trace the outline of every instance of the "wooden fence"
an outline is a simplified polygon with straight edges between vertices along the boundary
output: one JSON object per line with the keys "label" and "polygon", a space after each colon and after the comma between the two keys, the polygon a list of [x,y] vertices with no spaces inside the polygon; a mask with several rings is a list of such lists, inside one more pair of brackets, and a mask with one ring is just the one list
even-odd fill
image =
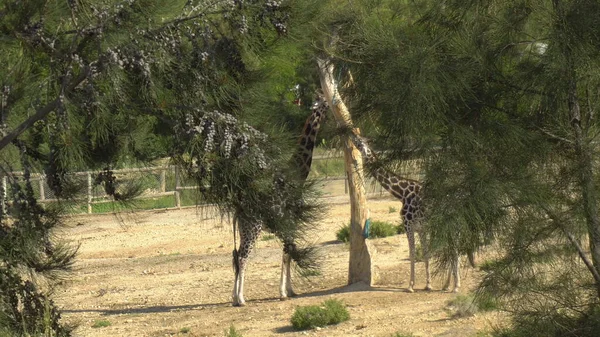
{"label": "wooden fence", "polygon": [[[129,181],[143,182],[145,186],[144,192],[136,198],[142,199],[146,198],[157,198],[165,196],[173,196],[174,200],[173,207],[182,208],[182,193],[187,190],[193,190],[197,188],[189,181],[185,181],[178,169],[174,166],[155,167],[113,170],[114,174],[121,183]],[[100,173],[96,171],[74,172],[73,179],[84,187],[85,194],[79,195],[73,198],[82,205],[87,205],[87,213],[93,213],[93,205],[112,201],[101,186],[95,183],[95,177]],[[325,197],[333,197],[349,193],[347,178],[343,176],[334,176],[318,179],[323,190],[329,191]],[[34,184],[34,192],[38,201],[42,203],[55,202],[59,200],[53,195],[52,190],[48,187],[45,175],[32,173],[30,178]],[[10,200],[6,175],[0,179],[0,211],[6,213],[7,203],[2,201]],[[386,193],[372,178],[365,182],[369,193]],[[314,161],[323,160],[339,159],[339,153],[330,153],[320,156],[314,156]],[[23,172],[13,172],[10,176],[17,177],[22,176]],[[341,193],[342,180],[344,187]]]}

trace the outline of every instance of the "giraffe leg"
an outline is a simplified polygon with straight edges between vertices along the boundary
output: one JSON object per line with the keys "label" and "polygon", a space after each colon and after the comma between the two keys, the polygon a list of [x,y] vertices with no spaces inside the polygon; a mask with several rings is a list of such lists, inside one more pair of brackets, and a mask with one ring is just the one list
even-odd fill
{"label": "giraffe leg", "polygon": [[280,289],[280,299],[285,300],[289,297],[296,296],[292,286],[291,279],[291,258],[288,253],[283,253],[282,262],[281,274]]}
{"label": "giraffe leg", "polygon": [[455,282],[453,292],[457,293],[461,285],[460,274],[460,259],[457,253],[452,272],[454,275]]}
{"label": "giraffe leg", "polygon": [[414,233],[409,225],[405,225],[409,247],[410,269],[410,278],[409,285],[407,291],[412,293],[414,292],[415,276],[415,267],[416,253],[415,240]]}
{"label": "giraffe leg", "polygon": [[425,290],[429,291],[432,289],[431,286],[431,279],[429,265],[429,259],[428,242],[427,238],[423,232],[422,229],[419,233],[419,237],[423,254],[424,262],[425,264],[426,282]]}
{"label": "giraffe leg", "polygon": [[[262,224],[250,224],[242,222],[238,222],[238,227],[240,234],[240,246],[236,254],[234,254],[234,265],[235,273],[233,293],[233,306],[245,306],[244,291],[245,270],[249,256],[254,246],[258,236],[262,228]],[[235,265],[236,261],[238,265]]]}
{"label": "giraffe leg", "polygon": [[286,285],[287,293],[289,297],[294,297],[298,295],[293,291],[291,275],[291,257],[288,256],[287,264],[286,267],[287,281]]}
{"label": "giraffe leg", "polygon": [[453,273],[453,268],[451,268],[448,270],[446,282],[444,284],[442,288],[442,291],[446,291],[445,292],[449,290],[451,280]]}

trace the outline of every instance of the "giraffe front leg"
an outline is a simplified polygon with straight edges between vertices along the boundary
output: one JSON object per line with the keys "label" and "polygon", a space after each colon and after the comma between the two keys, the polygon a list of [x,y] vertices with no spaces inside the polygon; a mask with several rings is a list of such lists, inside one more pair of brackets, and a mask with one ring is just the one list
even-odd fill
{"label": "giraffe front leg", "polygon": [[446,282],[444,284],[442,288],[442,292],[443,291],[447,292],[449,289],[451,280],[453,273],[453,268],[451,268],[448,270]]}
{"label": "giraffe front leg", "polygon": [[429,259],[428,242],[427,238],[424,233],[421,231],[419,233],[419,238],[421,243],[421,247],[423,254],[424,261],[425,267],[426,279],[426,283],[425,290],[429,291],[432,290],[431,283],[431,278],[429,264]]}
{"label": "giraffe front leg", "polygon": [[235,266],[236,271],[235,273],[233,293],[232,299],[233,301],[233,306],[245,306],[245,301],[243,293],[245,268],[247,260],[247,256],[242,258],[238,251],[237,262],[237,266]]}
{"label": "giraffe front leg", "polygon": [[283,300],[296,296],[296,294],[293,290],[291,278],[291,258],[288,254],[284,252],[282,259],[281,277],[280,286],[280,299]]}
{"label": "giraffe front leg", "polygon": [[280,300],[284,300],[288,299],[288,296],[291,297],[295,295],[292,289],[291,280],[291,271],[290,273],[291,265],[291,260],[290,255],[284,252],[282,256],[281,276],[280,283]]}
{"label": "giraffe front leg", "polygon": [[288,254],[288,257],[286,267],[287,282],[286,283],[287,295],[290,297],[294,297],[298,295],[293,291],[291,273],[291,258]]}
{"label": "giraffe front leg", "polygon": [[452,272],[454,275],[455,283],[454,287],[453,292],[456,293],[458,292],[461,285],[460,274],[460,259],[457,253],[457,256],[454,262],[454,266]]}

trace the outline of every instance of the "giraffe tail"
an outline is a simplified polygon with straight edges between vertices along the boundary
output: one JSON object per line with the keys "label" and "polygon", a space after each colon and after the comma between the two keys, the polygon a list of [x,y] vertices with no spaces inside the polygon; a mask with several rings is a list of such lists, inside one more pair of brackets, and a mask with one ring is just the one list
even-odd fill
{"label": "giraffe tail", "polygon": [[470,264],[472,268],[476,268],[476,263],[474,255],[474,251],[469,251],[467,254],[468,259],[469,263]]}
{"label": "giraffe tail", "polygon": [[309,245],[305,247],[300,247],[293,241],[288,241],[284,240],[284,253],[288,254],[293,262],[294,262],[295,270],[300,276],[313,276],[319,274],[320,266],[320,259],[317,253],[316,247]]}
{"label": "giraffe tail", "polygon": [[233,262],[232,260],[233,268],[235,273],[236,279],[239,274],[240,269],[239,262],[239,253],[237,247],[237,242],[236,238],[237,236],[237,232],[238,220],[236,215],[234,215],[233,220],[233,226],[234,244],[234,248],[232,252],[232,256]]}

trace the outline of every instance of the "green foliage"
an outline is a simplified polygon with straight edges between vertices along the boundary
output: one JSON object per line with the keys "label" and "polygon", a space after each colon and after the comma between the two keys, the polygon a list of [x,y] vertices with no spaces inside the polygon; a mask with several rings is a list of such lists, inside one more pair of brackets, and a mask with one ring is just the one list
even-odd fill
{"label": "green foliage", "polygon": [[106,320],[96,320],[92,325],[91,327],[94,328],[101,328],[111,326],[112,324],[110,321]]}
{"label": "green foliage", "polygon": [[477,296],[471,295],[458,295],[454,298],[446,303],[451,313],[453,318],[460,318],[469,317],[479,312],[483,312],[495,310],[499,309],[499,303],[493,298],[486,295],[481,295]]}
{"label": "green foliage", "polygon": [[372,221],[371,224],[369,238],[381,238],[396,235],[398,232],[398,226],[388,222],[382,221]]}
{"label": "green foliage", "polygon": [[395,334],[390,337],[414,337],[414,334],[413,334],[409,332],[396,332]]}
{"label": "green foliage", "polygon": [[230,325],[229,329],[227,330],[225,330],[225,337],[243,337],[241,333],[233,326],[235,325]]}
{"label": "green foliage", "polygon": [[392,206],[390,206],[388,210],[388,213],[395,213],[397,212],[397,208]]}
{"label": "green foliage", "polygon": [[191,329],[188,327],[185,327],[181,328],[179,332],[183,334],[187,334],[191,332]]}
{"label": "green foliage", "polygon": [[296,330],[304,330],[336,324],[350,319],[349,313],[342,302],[334,299],[331,299],[324,302],[320,306],[316,305],[297,307],[291,319],[291,323]]}
{"label": "green foliage", "polygon": [[345,242],[345,243],[349,242],[350,236],[350,227],[351,226],[347,225],[342,227],[336,232],[336,237],[338,241]]}
{"label": "green foliage", "polygon": [[[297,172],[288,165],[294,137],[287,132],[287,120],[273,122],[273,116],[308,115],[308,109],[296,106],[284,96],[296,83],[298,72],[303,70],[311,39],[289,43],[285,36],[299,36],[298,27],[312,27],[305,18],[319,8],[316,1],[304,1],[299,5],[277,2],[247,2],[239,5],[231,2],[161,1],[131,1],[3,2],[0,6],[0,136],[0,175],[9,179],[8,200],[0,200],[1,207],[9,204],[7,215],[0,212],[0,311],[2,322],[14,335],[35,334],[46,316],[53,334],[61,335],[68,333],[59,323],[59,314],[37,287],[30,279],[43,281],[52,288],[52,282],[58,274],[69,270],[74,254],[73,250],[57,242],[52,229],[60,225],[60,214],[50,211],[78,198],[88,183],[78,183],[72,172],[93,169],[101,172],[92,181],[93,191],[103,189],[115,202],[94,206],[94,211],[118,211],[131,206],[130,200],[156,183],[139,177],[129,180],[116,174],[114,168],[148,162],[158,158],[170,157],[182,170],[182,179],[188,179],[197,186],[201,200],[217,204],[224,214],[236,213],[246,223],[262,222],[295,250],[290,252],[301,267],[311,266],[312,249],[303,248],[302,234],[315,219],[316,208],[314,189],[297,181]],[[31,172],[44,173],[49,190],[62,202],[42,207],[36,204]],[[282,71],[272,71],[276,59],[285,60],[285,53],[294,51]],[[25,172],[23,178],[12,175],[16,168]]]}
{"label": "green foliage", "polygon": [[[399,229],[404,227],[400,225],[395,225],[391,223],[383,221],[376,221],[371,222],[369,238],[381,238],[403,233]],[[338,241],[349,242],[350,234],[350,225],[347,225],[340,228],[336,233],[336,237]]]}
{"label": "green foliage", "polygon": [[[431,237],[430,250],[443,267],[449,267],[457,253],[463,255],[495,240],[502,254],[486,265],[480,289],[514,315],[515,333],[530,336],[586,336],[586,328],[577,329],[575,323],[597,305],[599,282],[579,258],[588,255],[594,272],[600,271],[599,255],[593,251],[600,241],[594,230],[598,223],[598,169],[594,159],[598,153],[597,136],[600,120],[595,112],[600,108],[600,94],[595,90],[600,82],[600,62],[599,25],[585,31],[584,23],[599,22],[600,8],[597,1],[580,1],[504,2],[491,1],[403,2],[393,5],[386,1],[366,2],[332,9],[331,17],[339,24],[332,58],[337,69],[349,69],[356,80],[347,90],[347,105],[352,106],[353,121],[370,136],[375,150],[382,150],[381,161],[392,164],[409,159],[417,160],[423,169],[427,221],[423,225]],[[466,313],[471,305],[464,304]]]}
{"label": "green foliage", "polygon": [[267,241],[274,240],[276,238],[275,235],[271,234],[263,234],[261,238],[262,241]]}
{"label": "green foliage", "polygon": [[565,336],[588,337],[598,336],[600,332],[600,311],[597,306],[588,310],[571,315],[565,315],[565,313],[556,311],[547,313],[546,316],[539,316],[535,318],[528,315],[516,317],[513,327],[493,332],[491,336],[498,337],[560,337]]}

